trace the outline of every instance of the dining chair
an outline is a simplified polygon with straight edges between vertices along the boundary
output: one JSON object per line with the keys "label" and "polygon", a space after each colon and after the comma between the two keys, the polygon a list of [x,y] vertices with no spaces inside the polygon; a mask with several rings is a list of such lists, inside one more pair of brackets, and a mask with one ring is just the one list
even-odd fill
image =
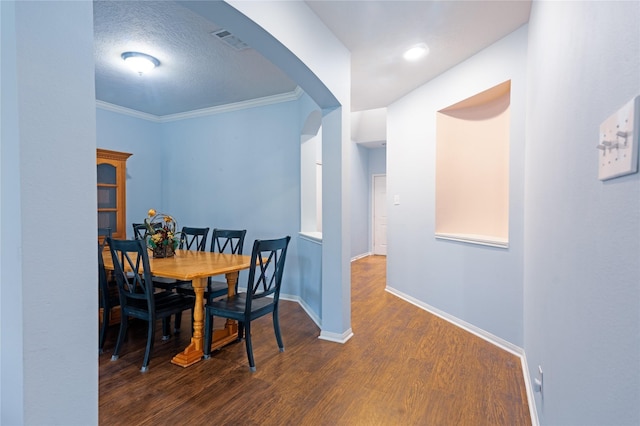
{"label": "dining chair", "polygon": [[213,318],[217,316],[238,321],[238,340],[242,339],[244,335],[250,371],[256,371],[251,342],[251,322],[256,319],[272,312],[272,317],[275,335],[280,352],[284,351],[279,324],[278,310],[281,285],[287,249],[290,239],[290,235],[280,239],[268,240],[256,240],[253,246],[247,287],[247,291],[213,301],[205,306],[205,330],[204,359],[210,358],[211,345],[213,330]]}
{"label": "dining chair", "polygon": [[209,231],[210,228],[206,227],[205,228],[187,227],[186,226],[182,228],[180,235],[179,249],[191,250],[204,251],[206,247],[206,244]]}
{"label": "dining chair", "polygon": [[[242,254],[246,230],[234,230],[213,228],[210,249],[211,252],[234,254]],[[228,294],[228,286],[226,281],[214,281],[213,277],[209,277],[204,296],[207,302],[219,297],[224,296]],[[177,286],[176,290],[183,293],[195,295],[191,282]],[[237,281],[235,291],[237,294]]]}
{"label": "dining chair", "polygon": [[104,248],[105,244],[105,241],[106,237],[111,237],[113,233],[112,228],[106,227],[99,227],[98,229],[97,227],[98,235],[98,240]]}
{"label": "dining chair", "polygon": [[119,298],[116,282],[108,279],[104,263],[103,255],[107,237],[111,237],[112,233],[111,228],[98,228],[98,237],[103,237],[102,242],[98,241],[98,271],[99,293],[99,306],[102,310],[102,316],[99,334],[99,354],[102,354],[111,317],[111,311],[113,307],[119,306]]}
{"label": "dining chair", "polygon": [[[147,232],[147,228],[145,223],[132,223],[132,224],[134,239],[144,240]],[[151,226],[156,229],[160,228],[163,225],[160,223],[155,223]]]}
{"label": "dining chair", "polygon": [[[211,244],[211,252],[238,254],[243,254],[244,241],[247,230],[214,229]],[[214,281],[212,277],[209,277],[208,282],[207,291],[205,295],[208,301],[228,294],[228,286],[226,281]],[[238,293],[238,284],[236,281],[235,292]]]}
{"label": "dining chair", "polygon": [[137,318],[148,322],[147,343],[144,357],[141,372],[148,372],[148,366],[154,344],[156,319],[162,319],[163,340],[169,339],[169,323],[171,315],[181,314],[184,310],[192,310],[196,299],[191,296],[168,291],[155,292],[151,275],[147,248],[142,240],[115,240],[107,237],[107,241],[113,261],[114,270],[120,298],[121,318],[119,333],[115,348],[111,359],[115,362],[119,357],[119,352],[127,332],[129,317]]}
{"label": "dining chair", "polygon": [[[176,280],[163,278],[154,277],[154,281],[153,282],[155,287],[168,291],[170,291],[174,288],[176,284]],[[145,241],[145,245],[146,243],[147,227],[145,223],[132,223],[132,226],[134,234],[134,239],[139,240]],[[153,223],[152,226],[155,230],[159,228],[163,225],[160,223]],[[178,328],[176,325],[176,329]]]}
{"label": "dining chair", "polygon": [[147,231],[146,225],[143,223],[132,223],[133,233],[134,239],[143,240],[145,235]]}

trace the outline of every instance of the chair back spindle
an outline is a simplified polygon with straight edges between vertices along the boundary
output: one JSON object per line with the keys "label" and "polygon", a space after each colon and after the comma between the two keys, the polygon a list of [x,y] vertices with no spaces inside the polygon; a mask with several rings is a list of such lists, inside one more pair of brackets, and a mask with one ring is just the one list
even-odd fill
{"label": "chair back spindle", "polygon": [[[145,240],[148,231],[145,223],[133,223],[132,226],[134,235],[134,239],[141,240]],[[162,227],[162,223],[153,223],[152,225],[153,229],[158,229]]]}
{"label": "chair back spindle", "polygon": [[242,254],[245,236],[247,231],[245,230],[234,230],[214,228],[212,238],[210,251],[219,253]]}
{"label": "chair back spindle", "polygon": [[247,309],[250,312],[252,300],[258,299],[273,295],[274,303],[278,303],[286,253],[290,237],[286,237],[278,240],[256,240],[253,245],[251,264],[249,275],[247,291],[250,292],[250,297],[246,297]]}
{"label": "chair back spindle", "polygon": [[206,246],[209,228],[183,227],[181,232],[180,237],[179,249],[191,250],[204,251]]}

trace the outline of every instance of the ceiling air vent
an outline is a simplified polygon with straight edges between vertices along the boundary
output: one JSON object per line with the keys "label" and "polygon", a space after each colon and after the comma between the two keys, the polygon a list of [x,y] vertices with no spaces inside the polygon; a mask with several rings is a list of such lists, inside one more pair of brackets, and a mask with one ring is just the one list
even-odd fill
{"label": "ceiling air vent", "polygon": [[225,43],[234,49],[238,51],[244,50],[249,48],[249,45],[244,42],[234,35],[228,31],[224,29],[221,29],[211,32],[211,35],[217,38]]}

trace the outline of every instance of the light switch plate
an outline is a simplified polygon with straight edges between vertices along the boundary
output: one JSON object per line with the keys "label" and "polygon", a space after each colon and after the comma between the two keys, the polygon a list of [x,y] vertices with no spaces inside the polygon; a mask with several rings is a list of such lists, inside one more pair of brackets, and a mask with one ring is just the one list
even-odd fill
{"label": "light switch plate", "polygon": [[604,121],[600,126],[600,131],[598,149],[599,179],[603,181],[637,172],[638,162],[638,154],[640,115],[640,96],[636,96]]}

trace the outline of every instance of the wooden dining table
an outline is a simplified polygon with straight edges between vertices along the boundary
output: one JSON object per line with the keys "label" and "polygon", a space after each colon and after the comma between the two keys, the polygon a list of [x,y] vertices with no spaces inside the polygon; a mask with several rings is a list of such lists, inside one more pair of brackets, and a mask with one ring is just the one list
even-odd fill
{"label": "wooden dining table", "polygon": [[[234,294],[240,270],[249,269],[251,257],[244,255],[223,254],[205,251],[181,250],[176,250],[175,255],[167,258],[154,258],[149,255],[149,262],[152,276],[157,277],[170,278],[178,280],[191,281],[195,294],[195,304],[193,318],[193,333],[190,343],[184,350],[173,357],[172,363],[183,367],[187,367],[200,361],[203,356],[204,339],[203,332],[204,304],[204,292],[207,286],[208,277],[225,274],[229,296]],[[237,321],[227,320],[224,329],[215,329],[212,341],[212,350],[218,348],[236,340],[238,329]],[[113,262],[110,255],[104,255],[104,262],[106,270],[113,270]]]}

